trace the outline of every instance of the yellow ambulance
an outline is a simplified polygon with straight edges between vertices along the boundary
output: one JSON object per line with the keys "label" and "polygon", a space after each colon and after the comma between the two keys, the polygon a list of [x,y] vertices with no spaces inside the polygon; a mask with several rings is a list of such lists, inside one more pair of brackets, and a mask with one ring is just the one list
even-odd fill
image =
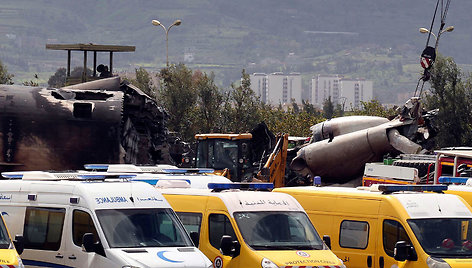
{"label": "yellow ambulance", "polygon": [[349,268],[405,268],[416,267],[443,268],[472,267],[472,215],[471,208],[461,197],[449,194],[427,193],[422,191],[442,192],[446,190],[448,186],[440,185],[377,185],[369,187],[350,188],[346,187],[317,187],[313,186],[276,188],[275,192],[287,193],[295,197],[304,208],[318,231],[323,235],[329,235],[331,239],[332,250],[344,263]]}
{"label": "yellow ambulance", "polygon": [[[254,191],[254,189],[265,190],[273,188],[272,184],[263,183],[259,184],[231,183],[208,183],[208,189],[174,188],[163,188],[159,189],[178,215],[194,242],[205,255],[212,261],[215,268],[250,267],[274,268],[279,267],[345,267],[340,259],[333,254],[319,236],[302,207],[294,198],[286,194],[267,191]],[[240,190],[249,187],[253,190]]]}
{"label": "yellow ambulance", "polygon": [[[6,225],[2,216],[0,216],[0,267],[19,268],[25,268],[19,255],[23,252],[24,246],[22,236],[17,236],[15,241],[11,241],[11,237]],[[0,199],[11,199],[11,196],[0,195]],[[2,211],[2,215],[8,217],[8,213]]]}
{"label": "yellow ambulance", "polygon": [[438,182],[444,184],[448,184],[448,190],[444,192],[449,194],[453,194],[457,195],[461,197],[468,203],[472,206],[472,179],[467,177],[452,177],[442,176],[438,178]]}

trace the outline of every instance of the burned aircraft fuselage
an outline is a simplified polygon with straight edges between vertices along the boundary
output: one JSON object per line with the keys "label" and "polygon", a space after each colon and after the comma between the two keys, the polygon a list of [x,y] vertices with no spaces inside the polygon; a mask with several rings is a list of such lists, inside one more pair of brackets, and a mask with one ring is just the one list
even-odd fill
{"label": "burned aircraft fuselage", "polygon": [[311,143],[300,149],[290,165],[291,169],[305,176],[320,176],[325,183],[344,183],[360,176],[366,163],[380,161],[387,154],[395,155],[401,153],[415,154],[428,149],[430,140],[436,133],[431,121],[434,116],[434,111],[423,112],[418,98],[411,98],[405,105],[398,116],[391,121],[377,117],[357,116],[350,116],[338,118],[320,123],[311,127],[313,134]]}
{"label": "burned aircraft fuselage", "polygon": [[[136,125],[146,125],[145,121],[153,118],[145,118],[150,114],[157,115],[156,122],[162,122],[165,118],[164,112],[155,105],[145,108],[145,102],[134,100],[148,97],[126,85],[121,85],[114,80],[112,84],[119,86],[114,90],[104,90],[92,82],[84,87],[57,89],[8,85],[0,85],[0,171],[29,170],[54,170],[81,169],[85,163],[122,163],[126,162],[148,164],[155,163],[154,154],[148,150],[153,144],[151,135],[157,136],[165,134],[166,130],[162,129],[162,133],[156,133],[156,129],[150,131],[137,129]],[[139,110],[143,111],[144,120],[139,115]],[[146,113],[146,109],[156,110]],[[144,107],[136,109],[140,105]]]}

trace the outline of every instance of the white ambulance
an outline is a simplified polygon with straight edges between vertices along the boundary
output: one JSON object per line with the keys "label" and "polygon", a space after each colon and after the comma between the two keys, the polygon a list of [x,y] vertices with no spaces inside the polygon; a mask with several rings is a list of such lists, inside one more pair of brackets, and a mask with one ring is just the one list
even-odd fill
{"label": "white ambulance", "polygon": [[212,263],[194,246],[180,221],[165,198],[151,185],[141,182],[107,181],[103,175],[85,175],[38,172],[26,172],[22,173],[1,173],[11,180],[0,180],[0,210],[12,234],[23,235],[24,251],[21,256],[26,267],[108,267],[134,268],[157,267],[212,267]]}

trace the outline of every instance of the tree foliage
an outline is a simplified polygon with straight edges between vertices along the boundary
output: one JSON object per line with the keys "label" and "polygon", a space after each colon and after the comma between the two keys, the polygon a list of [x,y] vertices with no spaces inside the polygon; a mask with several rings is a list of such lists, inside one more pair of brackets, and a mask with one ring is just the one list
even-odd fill
{"label": "tree foliage", "polygon": [[157,98],[159,102],[167,111],[169,115],[168,126],[169,130],[179,133],[184,140],[193,140],[194,130],[194,125],[192,113],[195,107],[197,100],[197,96],[195,86],[193,82],[193,72],[183,64],[176,65],[173,65],[160,71],[160,77],[162,81],[161,88],[159,89]]}
{"label": "tree foliage", "polygon": [[328,119],[331,119],[334,115],[334,105],[332,101],[331,100],[331,96],[328,97],[328,98],[324,100],[323,105],[323,116]]}
{"label": "tree foliage", "polygon": [[222,131],[222,127],[223,121],[221,115],[223,111],[224,104],[227,100],[227,96],[216,86],[213,80],[213,75],[209,76],[206,74],[199,71],[194,73],[194,79],[197,96],[197,105],[195,113],[195,118],[194,122],[197,127],[197,132],[202,133],[210,133]]}
{"label": "tree foliage", "polygon": [[128,78],[133,85],[134,85],[153,98],[156,98],[157,91],[157,87],[154,83],[151,75],[142,67],[139,68],[135,69],[135,79],[132,79]]}
{"label": "tree foliage", "polygon": [[11,85],[13,84],[13,80],[12,80],[14,76],[13,74],[9,74],[6,66],[0,61],[0,84],[6,84]]}
{"label": "tree foliage", "polygon": [[387,118],[395,115],[396,113],[394,108],[387,108],[382,105],[378,100],[374,99],[368,102],[361,101],[361,108],[352,110],[349,114],[351,115],[355,115],[374,116],[385,117]]}
{"label": "tree foliage", "polygon": [[438,57],[432,69],[430,82],[431,88],[426,97],[426,105],[428,109],[439,109],[438,115],[436,119],[436,124],[438,128],[438,133],[436,139],[436,145],[438,148],[452,146],[470,146],[472,139],[472,115],[471,113],[472,103],[471,99],[472,95],[472,76],[469,74],[463,82],[464,75],[452,58],[448,58]]}
{"label": "tree foliage", "polygon": [[250,131],[254,127],[261,121],[259,110],[261,106],[261,102],[254,92],[250,87],[250,79],[249,74],[246,73],[244,69],[242,69],[241,84],[238,86],[232,85],[232,89],[230,97],[231,105],[226,106],[228,112],[232,119],[230,122],[227,122],[228,126],[235,132],[237,133]]}
{"label": "tree foliage", "polygon": [[49,87],[58,88],[64,87],[65,86],[66,78],[66,68],[58,68],[55,73],[49,78],[48,83]]}

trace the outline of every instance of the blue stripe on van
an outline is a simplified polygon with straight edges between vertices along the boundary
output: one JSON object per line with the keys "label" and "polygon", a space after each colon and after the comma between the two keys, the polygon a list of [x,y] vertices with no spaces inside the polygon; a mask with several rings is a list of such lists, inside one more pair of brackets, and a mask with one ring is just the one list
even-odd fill
{"label": "blue stripe on van", "polygon": [[69,266],[52,263],[46,262],[37,261],[33,260],[22,259],[23,264],[26,265],[37,266],[44,267],[61,268],[74,268],[70,266]]}
{"label": "blue stripe on van", "polygon": [[[132,181],[138,181],[145,182],[152,185],[156,185],[157,183],[160,179],[137,179],[133,178]],[[161,179],[162,180],[180,180],[188,182],[190,185],[191,183],[192,182],[188,179],[184,179],[176,177],[177,178]]]}

